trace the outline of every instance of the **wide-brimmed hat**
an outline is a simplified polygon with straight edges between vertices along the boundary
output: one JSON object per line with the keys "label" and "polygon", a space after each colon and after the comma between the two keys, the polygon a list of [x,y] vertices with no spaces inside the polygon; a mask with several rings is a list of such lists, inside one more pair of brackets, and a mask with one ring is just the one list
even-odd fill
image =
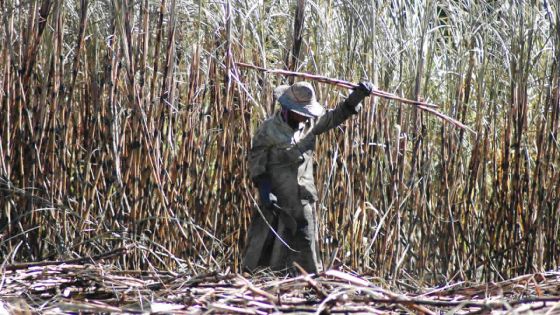
{"label": "wide-brimmed hat", "polygon": [[275,88],[274,95],[283,108],[290,110],[307,117],[317,117],[321,116],[325,113],[325,109],[317,102],[314,90],[311,84],[307,82],[297,82],[292,85],[282,85]]}

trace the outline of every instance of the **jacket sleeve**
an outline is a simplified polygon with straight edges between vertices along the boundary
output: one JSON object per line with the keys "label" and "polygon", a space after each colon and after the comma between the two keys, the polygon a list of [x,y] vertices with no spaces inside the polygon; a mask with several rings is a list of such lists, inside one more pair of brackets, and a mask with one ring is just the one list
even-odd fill
{"label": "jacket sleeve", "polygon": [[250,179],[255,180],[259,176],[267,172],[268,155],[271,145],[266,132],[265,128],[261,127],[256,132],[252,140],[252,145],[249,153],[248,164]]}
{"label": "jacket sleeve", "polygon": [[354,114],[357,114],[359,111],[361,106],[357,106],[356,108],[350,108],[343,100],[333,109],[328,111],[322,116],[318,118],[313,129],[313,133],[316,135],[323,133],[332,129],[338,126]]}

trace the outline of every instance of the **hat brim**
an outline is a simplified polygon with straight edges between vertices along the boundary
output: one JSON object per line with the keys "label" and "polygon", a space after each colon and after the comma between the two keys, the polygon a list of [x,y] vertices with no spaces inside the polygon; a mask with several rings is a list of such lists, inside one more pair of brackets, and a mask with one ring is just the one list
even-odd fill
{"label": "hat brim", "polygon": [[277,87],[274,91],[274,95],[283,108],[293,111],[301,115],[311,118],[316,118],[322,116],[325,112],[324,107],[320,105],[317,101],[313,100],[306,104],[298,103],[294,102],[285,92],[291,86],[287,85],[282,85]]}

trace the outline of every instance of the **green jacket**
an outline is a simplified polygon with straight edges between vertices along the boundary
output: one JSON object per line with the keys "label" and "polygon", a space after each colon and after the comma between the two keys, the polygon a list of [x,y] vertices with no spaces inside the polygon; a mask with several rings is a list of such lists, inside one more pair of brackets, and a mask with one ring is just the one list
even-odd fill
{"label": "green jacket", "polygon": [[[313,155],[316,136],[336,127],[358,111],[360,106],[354,109],[341,102],[335,109],[327,111],[323,116],[300,124],[300,129],[294,130],[283,120],[280,112],[263,122],[254,135],[249,156],[249,168],[250,176],[253,180],[263,174],[269,176],[271,183],[271,192],[276,195],[278,204],[281,210],[277,221],[270,211],[263,210],[260,215],[256,212],[249,228],[243,263],[243,269],[253,270],[259,266],[269,266],[276,271],[291,266],[294,260],[308,272],[318,272],[319,256],[316,250],[316,216],[313,204],[317,199],[317,190],[314,183],[313,170]],[[273,243],[269,242],[272,233],[270,226],[276,231]],[[283,243],[288,242],[296,251],[289,250]]]}
{"label": "green jacket", "polygon": [[254,135],[252,142],[252,146],[249,156],[249,168],[250,176],[253,180],[260,175],[267,174],[271,180],[272,192],[277,197],[279,206],[288,209],[293,208],[292,202],[300,204],[302,199],[314,203],[317,199],[317,190],[314,183],[313,170],[313,158],[316,136],[338,126],[355,112],[350,109],[341,102],[335,109],[327,111],[324,115],[316,119],[311,119],[305,124],[301,124],[298,130],[293,129],[283,121],[279,110],[275,115],[263,122]]}

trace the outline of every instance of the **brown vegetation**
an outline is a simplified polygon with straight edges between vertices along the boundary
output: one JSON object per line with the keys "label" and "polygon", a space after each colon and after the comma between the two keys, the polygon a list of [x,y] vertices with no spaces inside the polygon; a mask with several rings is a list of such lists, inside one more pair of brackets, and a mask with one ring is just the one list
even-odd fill
{"label": "brown vegetation", "polygon": [[121,314],[139,313],[162,314],[329,314],[476,314],[499,313],[524,314],[556,314],[560,306],[560,273],[554,272],[524,275],[505,281],[481,285],[469,282],[461,282],[438,287],[424,287],[413,279],[405,277],[393,286],[379,277],[362,277],[335,270],[330,270],[314,276],[306,275],[289,278],[281,278],[268,274],[259,274],[248,279],[239,274],[231,273],[206,272],[194,275],[190,272],[139,271],[135,270],[115,270],[113,266],[101,264],[61,264],[56,265],[30,266],[11,270],[4,275],[0,291],[0,313],[27,314],[43,313],[48,314],[102,313]]}
{"label": "brown vegetation", "polygon": [[[235,61],[251,62],[259,66],[314,73],[355,82],[366,77],[386,92],[443,105],[438,109],[476,130],[477,136],[445,124],[417,110],[392,101],[372,99],[361,114],[342,128],[321,137],[317,150],[317,182],[320,189],[320,236],[325,263],[343,264],[362,273],[396,279],[408,274],[429,282],[466,279],[496,280],[560,267],[560,143],[558,139],[560,111],[560,9],[556,1],[308,1],[302,26],[293,21],[295,10],[290,1],[229,1],[217,2],[176,0],[104,1],[0,0],[1,18],[0,49],[0,262],[73,259],[133,245],[137,250],[116,260],[122,268],[211,269],[238,268],[239,253],[256,196],[246,176],[246,155],[255,125],[273,111],[272,88],[288,79],[235,68]],[[316,83],[319,98],[330,108],[340,100],[342,89]]]}

